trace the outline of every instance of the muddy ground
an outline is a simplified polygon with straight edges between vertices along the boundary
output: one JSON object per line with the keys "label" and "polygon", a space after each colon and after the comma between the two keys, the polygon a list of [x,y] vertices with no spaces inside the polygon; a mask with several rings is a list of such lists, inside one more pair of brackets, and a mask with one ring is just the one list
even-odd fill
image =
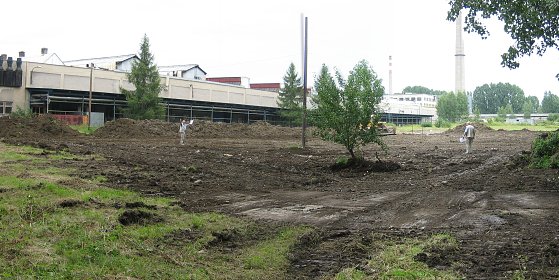
{"label": "muddy ground", "polygon": [[[123,120],[108,124],[91,136],[81,136],[64,129],[48,129],[49,121],[35,120],[31,125],[5,119],[0,119],[0,138],[9,143],[20,143],[55,149],[66,149],[74,153],[97,154],[106,159],[86,162],[66,162],[67,166],[78,167],[83,177],[101,175],[108,178],[107,185],[136,190],[148,195],[163,195],[177,198],[187,211],[217,211],[256,220],[274,226],[282,224],[304,224],[316,226],[318,234],[302,241],[293,253],[289,279],[314,279],[333,274],[346,267],[363,267],[370,255],[363,247],[374,247],[375,238],[397,240],[407,237],[420,237],[442,232],[454,234],[460,243],[458,250],[435,252],[420,256],[420,260],[435,268],[448,268],[451,264],[468,279],[489,279],[510,278],[514,271],[525,271],[525,276],[534,279],[558,279],[559,272],[559,172],[555,170],[537,170],[528,168],[525,158],[533,140],[540,133],[527,131],[496,131],[479,126],[473,154],[464,154],[465,146],[457,141],[462,132],[460,128],[439,134],[399,134],[383,138],[389,149],[385,155],[378,146],[367,146],[362,150],[366,158],[376,162],[376,154],[383,162],[353,170],[332,170],[332,164],[347,153],[341,146],[310,137],[306,149],[300,149],[300,130],[262,124],[246,125],[197,122],[189,131],[187,146],[178,145],[178,125],[159,122]],[[386,171],[381,167],[398,165],[398,170]],[[48,122],[40,129],[28,129],[33,125],[39,127],[42,122]]]}

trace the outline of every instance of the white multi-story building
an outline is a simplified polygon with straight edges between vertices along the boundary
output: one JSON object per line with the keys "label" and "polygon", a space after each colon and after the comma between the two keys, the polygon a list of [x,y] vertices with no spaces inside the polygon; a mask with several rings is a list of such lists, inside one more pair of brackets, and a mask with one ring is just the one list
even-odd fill
{"label": "white multi-story building", "polygon": [[380,104],[381,109],[384,113],[399,114],[431,116],[431,119],[437,119],[437,114],[436,108],[437,100],[437,95],[421,94],[405,93],[407,94],[395,93],[397,94],[385,94]]}

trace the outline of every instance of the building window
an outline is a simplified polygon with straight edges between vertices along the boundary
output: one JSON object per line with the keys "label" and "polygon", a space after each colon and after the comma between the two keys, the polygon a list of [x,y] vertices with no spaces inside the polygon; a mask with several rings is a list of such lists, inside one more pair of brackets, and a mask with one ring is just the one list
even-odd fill
{"label": "building window", "polygon": [[421,97],[417,97],[417,101],[422,101],[422,98]]}
{"label": "building window", "polygon": [[0,101],[0,115],[9,114],[12,112],[12,104],[14,103],[7,101]]}

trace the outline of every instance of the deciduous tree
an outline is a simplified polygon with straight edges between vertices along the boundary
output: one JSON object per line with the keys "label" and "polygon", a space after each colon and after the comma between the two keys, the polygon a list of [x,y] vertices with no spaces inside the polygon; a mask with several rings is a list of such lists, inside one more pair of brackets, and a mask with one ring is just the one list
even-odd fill
{"label": "deciduous tree", "polygon": [[473,95],[473,109],[479,109],[482,114],[496,114],[499,107],[503,107],[510,103],[514,112],[521,113],[525,98],[523,90],[518,86],[507,83],[500,83],[496,84],[490,83],[492,84],[485,84],[475,89]]}
{"label": "deciduous tree", "polygon": [[466,95],[462,93],[446,93],[439,97],[436,105],[437,113],[438,117],[442,119],[447,121],[454,122],[458,121],[468,115],[468,104]]}
{"label": "deciduous tree", "polygon": [[148,37],[144,34],[140,47],[139,61],[133,62],[131,72],[126,74],[129,81],[135,86],[135,90],[128,90],[121,88],[121,91],[125,94],[127,102],[127,107],[123,110],[124,116],[134,119],[162,119],[165,115],[164,107],[160,103],[159,94],[163,88],[161,84],[160,78],[157,67],[154,63],[154,58],[150,51],[150,46]]}
{"label": "deciduous tree", "polygon": [[[478,33],[484,39],[490,35],[489,31],[483,21],[492,17],[496,17],[504,23],[504,31],[510,35],[514,42],[502,56],[502,65],[513,69],[519,66],[518,59],[523,56],[528,56],[534,53],[541,55],[549,48],[558,48],[559,36],[559,1],[555,0],[450,0],[450,11],[448,12],[447,19],[454,22],[462,9],[466,9],[465,26],[465,31]],[[559,78],[559,74],[555,77]]]}
{"label": "deciduous tree", "polygon": [[406,86],[402,91],[403,94],[407,93],[424,94],[432,94],[433,92],[433,90],[423,86]]}
{"label": "deciduous tree", "polygon": [[[322,139],[344,145],[354,161],[356,158],[355,149],[368,143],[375,143],[386,148],[375,128],[380,118],[378,105],[384,93],[382,81],[364,59],[354,67],[346,82],[340,73],[336,71],[336,80],[330,75],[327,67],[323,66],[321,73],[315,83],[317,94],[317,107],[314,113],[314,118],[318,133]],[[366,129],[370,123],[373,129]]]}
{"label": "deciduous tree", "polygon": [[559,113],[559,96],[556,95],[548,91],[544,93],[544,97],[542,101],[542,105],[541,105],[543,114],[544,113]]}
{"label": "deciduous tree", "polygon": [[540,107],[540,103],[538,97],[534,96],[527,96],[526,99],[530,101],[533,107],[532,113],[534,113],[538,112],[541,106]]}

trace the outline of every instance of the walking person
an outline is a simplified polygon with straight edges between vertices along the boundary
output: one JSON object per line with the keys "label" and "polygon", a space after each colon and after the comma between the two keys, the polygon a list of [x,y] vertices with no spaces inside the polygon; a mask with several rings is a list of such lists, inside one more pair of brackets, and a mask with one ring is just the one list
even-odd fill
{"label": "walking person", "polygon": [[190,125],[194,122],[191,120],[189,124],[185,119],[182,119],[180,123],[179,129],[180,139],[180,145],[184,145],[186,137],[186,133],[188,129],[189,125]]}
{"label": "walking person", "polygon": [[467,121],[463,136],[466,138],[466,154],[471,153],[472,151],[472,144],[474,140],[475,136],[475,129],[471,122]]}

